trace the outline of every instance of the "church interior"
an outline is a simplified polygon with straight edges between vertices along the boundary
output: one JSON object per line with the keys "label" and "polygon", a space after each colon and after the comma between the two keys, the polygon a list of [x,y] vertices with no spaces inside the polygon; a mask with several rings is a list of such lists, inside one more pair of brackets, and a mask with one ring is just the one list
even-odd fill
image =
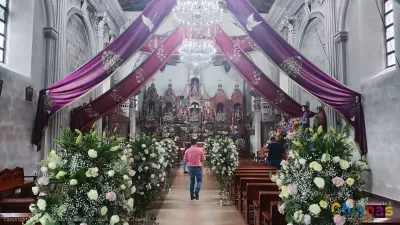
{"label": "church interior", "polygon": [[[400,123],[396,122],[400,107],[400,51],[395,51],[400,41],[400,0],[90,0],[0,0],[0,224],[76,224],[167,225],[171,224],[260,225],[333,224],[400,224],[400,138]],[[205,157],[200,166],[202,179],[195,181],[203,187],[194,196],[188,195],[196,176],[187,156],[192,149],[200,149]]]}

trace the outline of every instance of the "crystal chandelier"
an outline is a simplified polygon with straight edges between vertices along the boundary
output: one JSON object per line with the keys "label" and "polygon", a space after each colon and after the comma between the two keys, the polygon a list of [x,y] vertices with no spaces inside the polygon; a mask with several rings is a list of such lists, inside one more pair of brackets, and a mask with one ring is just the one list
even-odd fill
{"label": "crystal chandelier", "polygon": [[182,46],[179,50],[181,62],[185,64],[188,68],[193,70],[197,70],[208,67],[212,64],[213,60],[213,56],[215,55],[216,51],[214,44],[211,40],[203,39],[185,39]]}
{"label": "crystal chandelier", "polygon": [[173,14],[179,30],[183,38],[198,38],[215,39],[218,33],[219,29],[219,25],[222,21],[223,17],[223,10],[219,6],[218,1],[214,0],[178,0],[176,6],[173,10]]}

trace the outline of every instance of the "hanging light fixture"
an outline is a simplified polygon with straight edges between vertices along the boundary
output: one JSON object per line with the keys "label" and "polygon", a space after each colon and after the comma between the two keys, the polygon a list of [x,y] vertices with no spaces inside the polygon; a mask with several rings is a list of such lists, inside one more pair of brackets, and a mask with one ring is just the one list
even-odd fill
{"label": "hanging light fixture", "polygon": [[179,51],[180,57],[181,62],[185,64],[189,69],[198,70],[207,67],[211,65],[213,61],[213,57],[216,52],[216,50],[212,41],[204,39],[185,39],[183,44]]}
{"label": "hanging light fixture", "polygon": [[173,14],[180,33],[183,38],[194,38],[215,39],[219,31],[219,25],[222,21],[223,17],[223,9],[220,8],[218,1],[212,0],[178,0],[176,6],[173,10]]}

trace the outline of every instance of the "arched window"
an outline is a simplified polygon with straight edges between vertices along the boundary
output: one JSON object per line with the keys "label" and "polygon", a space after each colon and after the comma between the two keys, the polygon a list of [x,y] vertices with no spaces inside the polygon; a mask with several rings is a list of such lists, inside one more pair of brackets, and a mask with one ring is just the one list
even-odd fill
{"label": "arched window", "polygon": [[387,66],[389,67],[394,66],[396,61],[395,56],[395,48],[394,31],[393,10],[393,0],[385,0],[384,5],[385,24],[386,36],[385,35],[386,41],[386,46]]}
{"label": "arched window", "polygon": [[8,14],[8,1],[10,0],[0,0],[0,62],[4,63],[5,53],[6,41],[7,35],[6,37],[7,32]]}

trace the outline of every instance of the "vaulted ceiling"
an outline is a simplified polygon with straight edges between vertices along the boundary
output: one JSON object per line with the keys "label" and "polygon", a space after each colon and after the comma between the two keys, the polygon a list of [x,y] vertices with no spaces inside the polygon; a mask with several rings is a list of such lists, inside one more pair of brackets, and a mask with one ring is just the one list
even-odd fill
{"label": "vaulted ceiling", "polygon": [[[143,11],[146,6],[152,1],[150,0],[118,0],[120,4],[124,11]],[[259,13],[268,13],[272,5],[275,1],[276,0],[249,0]]]}

